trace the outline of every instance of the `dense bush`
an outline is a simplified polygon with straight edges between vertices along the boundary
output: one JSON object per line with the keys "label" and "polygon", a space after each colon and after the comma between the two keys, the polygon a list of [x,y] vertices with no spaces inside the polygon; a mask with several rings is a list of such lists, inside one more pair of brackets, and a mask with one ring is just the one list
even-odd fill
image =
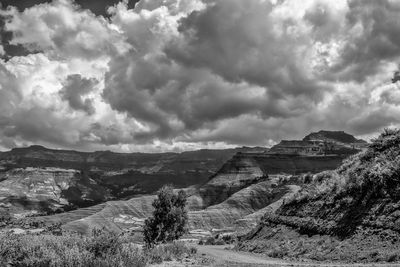
{"label": "dense bush", "polygon": [[0,234],[0,266],[23,266],[30,267],[51,266],[80,267],[93,266],[97,267],[101,266],[136,267],[145,266],[149,263],[159,263],[166,260],[179,260],[189,255],[195,254],[196,251],[187,247],[182,243],[178,242],[157,246],[153,248],[144,250],[138,245],[132,242],[128,236],[119,236],[115,234],[98,230],[94,230],[91,236],[84,236],[70,233],[58,236],[48,233],[36,235],[34,234]]}
{"label": "dense bush", "polygon": [[158,193],[158,197],[153,202],[154,211],[152,216],[145,221],[144,232],[144,241],[147,247],[152,247],[157,244],[176,240],[186,232],[187,214],[186,207],[187,197],[185,192],[181,189],[176,195],[173,191],[172,187],[168,186],[164,186]]}
{"label": "dense bush", "polygon": [[400,179],[400,130],[392,130],[386,129],[378,138],[374,140],[366,151],[356,156],[349,159],[338,171],[339,174],[345,176],[347,179],[347,183],[344,190],[349,191],[362,191],[367,192],[367,197],[375,195],[384,196],[395,198],[399,197],[398,191]]}
{"label": "dense bush", "polygon": [[220,245],[233,244],[237,242],[237,238],[236,234],[216,234],[218,235],[208,237],[204,239],[200,239],[198,244],[201,245]]}

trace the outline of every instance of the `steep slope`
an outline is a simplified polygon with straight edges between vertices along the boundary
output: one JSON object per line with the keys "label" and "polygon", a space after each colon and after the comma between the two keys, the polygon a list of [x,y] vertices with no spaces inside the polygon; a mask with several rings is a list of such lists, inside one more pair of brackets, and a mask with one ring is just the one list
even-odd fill
{"label": "steep slope", "polygon": [[312,258],[322,260],[365,261],[389,261],[400,260],[398,253],[400,244],[400,130],[387,130],[369,146],[367,150],[350,158],[339,168],[335,171],[325,172],[315,175],[310,184],[306,186],[274,213],[267,213],[258,227],[252,232],[243,238],[238,248],[286,257]]}
{"label": "steep slope", "polygon": [[314,155],[309,156],[292,154],[275,154],[263,153],[239,152],[226,162],[216,174],[211,177],[209,181],[200,188],[199,193],[204,200],[206,206],[217,204],[223,201],[236,192],[250,185],[267,179],[269,175],[280,174],[293,175],[305,173],[316,173],[325,170],[331,170],[337,168],[342,162],[345,157],[337,155],[330,155],[326,156]]}

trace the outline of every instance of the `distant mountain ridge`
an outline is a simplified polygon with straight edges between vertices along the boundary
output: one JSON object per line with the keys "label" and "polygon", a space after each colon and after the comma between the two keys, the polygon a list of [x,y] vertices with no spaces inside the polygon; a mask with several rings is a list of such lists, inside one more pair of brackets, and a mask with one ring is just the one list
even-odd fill
{"label": "distant mountain ridge", "polygon": [[178,153],[117,153],[108,151],[88,152],[81,152],[70,150],[55,150],[36,145],[29,147],[12,149],[12,150],[0,153],[0,212],[4,212],[24,216],[32,212],[50,212],[67,210],[91,205],[109,200],[129,197],[140,194],[151,194],[165,184],[172,184],[176,187],[186,187],[207,182],[209,177],[217,171],[221,165],[238,152],[243,151],[260,150],[260,148],[251,148],[245,147],[220,150],[208,150],[208,149]]}

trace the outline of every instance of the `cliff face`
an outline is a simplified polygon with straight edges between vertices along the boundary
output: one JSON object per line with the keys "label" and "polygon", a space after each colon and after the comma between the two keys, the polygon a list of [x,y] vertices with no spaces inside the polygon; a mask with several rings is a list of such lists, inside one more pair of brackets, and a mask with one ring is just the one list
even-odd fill
{"label": "cliff face", "polygon": [[[390,259],[392,253],[400,248],[400,131],[386,131],[365,151],[348,159],[341,167],[334,171],[324,172],[313,176],[311,182],[303,187],[292,199],[284,204],[274,213],[267,213],[256,230],[244,237],[239,247],[243,249],[267,252],[272,251],[271,243],[277,242],[277,246],[284,243],[289,244],[295,240],[303,240],[304,254],[331,260],[339,257],[346,261],[369,259],[369,253],[374,252],[374,260],[383,261]],[[294,245],[286,246],[287,252],[294,257],[303,257]],[[314,246],[321,241],[321,234],[327,241],[326,250],[316,251]],[[305,234],[309,237],[300,237]]]}
{"label": "cliff face", "polygon": [[205,207],[220,203],[236,192],[258,182],[266,180],[268,176],[260,167],[258,163],[252,157],[236,155],[234,157],[227,161],[215,175],[211,177],[209,181],[200,188],[199,193],[203,200]]}

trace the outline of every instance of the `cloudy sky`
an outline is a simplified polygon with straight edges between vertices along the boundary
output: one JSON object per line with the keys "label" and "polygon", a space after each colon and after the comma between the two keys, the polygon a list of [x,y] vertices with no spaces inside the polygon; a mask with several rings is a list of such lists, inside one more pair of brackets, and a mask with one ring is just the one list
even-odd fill
{"label": "cloudy sky", "polygon": [[370,138],[384,128],[398,126],[400,119],[400,80],[397,72],[400,61],[400,1],[394,0],[285,0],[140,0],[137,4],[133,1],[77,0],[2,0],[0,32],[0,150],[35,144],[39,144],[54,148],[68,148],[88,151],[97,150],[134,151],[168,151],[239,146],[268,146],[282,139],[301,138],[312,130],[344,130],[359,137]]}

